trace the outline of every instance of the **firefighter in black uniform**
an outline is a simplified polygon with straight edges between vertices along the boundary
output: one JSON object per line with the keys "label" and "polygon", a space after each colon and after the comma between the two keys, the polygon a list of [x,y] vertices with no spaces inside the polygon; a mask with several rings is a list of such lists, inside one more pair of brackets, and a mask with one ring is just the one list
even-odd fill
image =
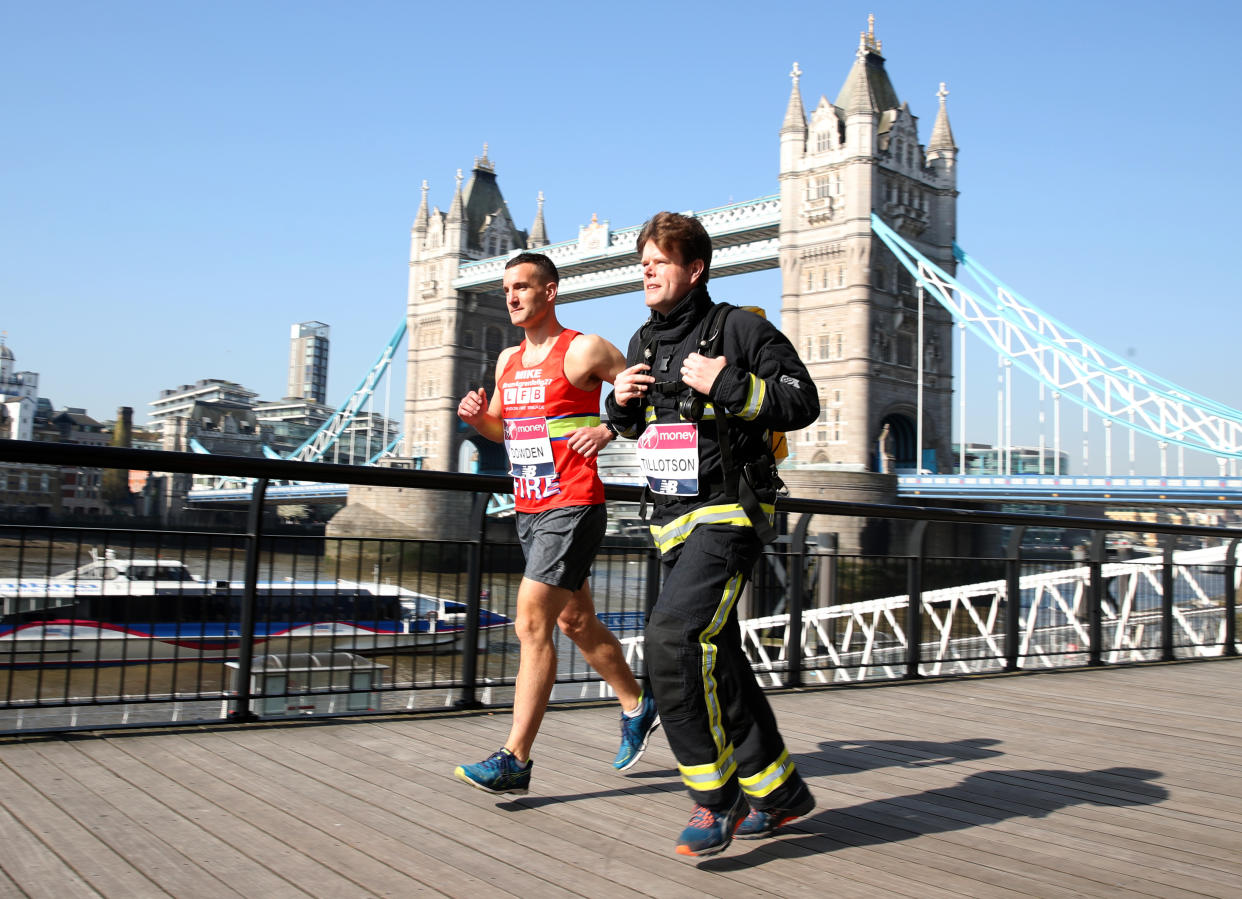
{"label": "firefighter in black uniform", "polygon": [[771,435],[808,426],[819,414],[817,391],[791,342],[761,315],[730,307],[725,315],[706,292],[712,250],[710,238],[698,219],[662,211],[645,224],[637,242],[649,319],[630,341],[626,365],[606,402],[610,423],[623,436],[638,439],[638,456],[653,504],[651,530],[664,567],[664,583],[645,630],[645,662],[666,734],[696,808],[676,847],[679,854],[704,857],[724,850],[734,837],[766,837],[787,821],[810,812],[815,802],[789,757],[772,712],[743,651],[736,610],[737,599],[771,532],[773,505],[779,487]]}

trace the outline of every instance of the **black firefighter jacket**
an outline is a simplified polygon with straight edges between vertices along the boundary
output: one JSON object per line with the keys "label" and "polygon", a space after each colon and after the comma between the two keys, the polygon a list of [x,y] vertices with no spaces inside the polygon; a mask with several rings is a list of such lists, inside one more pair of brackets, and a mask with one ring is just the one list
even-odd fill
{"label": "black firefighter jacket", "polygon": [[[712,387],[706,414],[699,426],[699,492],[697,496],[653,496],[652,528],[686,519],[698,510],[735,503],[725,488],[715,416],[723,410],[727,415],[732,470],[739,473],[747,463],[767,463],[771,458],[768,448],[770,432],[798,430],[811,424],[819,415],[818,392],[790,340],[762,315],[736,308],[726,316],[720,354],[728,361]],[[628,343],[627,366],[647,361],[657,382],[679,382],[682,360],[698,349],[713,303],[705,287],[695,287],[665,316],[655,311]],[[625,437],[638,438],[649,423],[685,421],[678,409],[679,401],[692,393],[688,388],[669,385],[666,392],[654,391],[623,406],[610,393],[605,404],[609,419]],[[764,503],[772,503],[776,488],[762,484],[754,484]]]}

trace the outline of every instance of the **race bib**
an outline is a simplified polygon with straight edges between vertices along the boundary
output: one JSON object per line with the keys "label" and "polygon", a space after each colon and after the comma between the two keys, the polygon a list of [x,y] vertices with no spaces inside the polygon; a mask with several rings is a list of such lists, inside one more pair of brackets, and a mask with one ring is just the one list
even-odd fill
{"label": "race bib", "polygon": [[542,417],[504,419],[504,441],[511,468],[510,473],[515,478],[529,479],[555,477],[556,472],[546,419]]}
{"label": "race bib", "polygon": [[674,496],[694,496],[699,492],[698,426],[694,422],[649,424],[637,441],[637,452],[641,471],[652,493]]}

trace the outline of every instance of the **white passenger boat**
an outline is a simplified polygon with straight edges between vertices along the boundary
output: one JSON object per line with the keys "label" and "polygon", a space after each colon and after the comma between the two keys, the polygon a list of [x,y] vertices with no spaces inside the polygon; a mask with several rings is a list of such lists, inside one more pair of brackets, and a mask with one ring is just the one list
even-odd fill
{"label": "white passenger boat", "polygon": [[[111,554],[56,577],[0,580],[0,668],[236,658],[240,649],[242,581],[202,581],[182,561],[157,559],[118,559]],[[331,650],[364,653],[419,650],[452,651],[463,647],[467,608],[464,603],[419,593],[393,585],[347,581],[286,581],[259,582],[256,587],[254,653],[314,652]],[[480,633],[511,624],[508,617],[484,609],[480,611]]]}

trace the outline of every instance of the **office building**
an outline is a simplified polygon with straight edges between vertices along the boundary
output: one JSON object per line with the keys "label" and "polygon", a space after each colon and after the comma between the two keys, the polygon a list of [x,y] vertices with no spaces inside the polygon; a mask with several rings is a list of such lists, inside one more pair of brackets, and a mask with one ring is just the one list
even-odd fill
{"label": "office building", "polygon": [[329,326],[320,322],[312,321],[292,325],[291,333],[289,372],[287,397],[308,399],[320,403],[326,403],[329,341]]}

